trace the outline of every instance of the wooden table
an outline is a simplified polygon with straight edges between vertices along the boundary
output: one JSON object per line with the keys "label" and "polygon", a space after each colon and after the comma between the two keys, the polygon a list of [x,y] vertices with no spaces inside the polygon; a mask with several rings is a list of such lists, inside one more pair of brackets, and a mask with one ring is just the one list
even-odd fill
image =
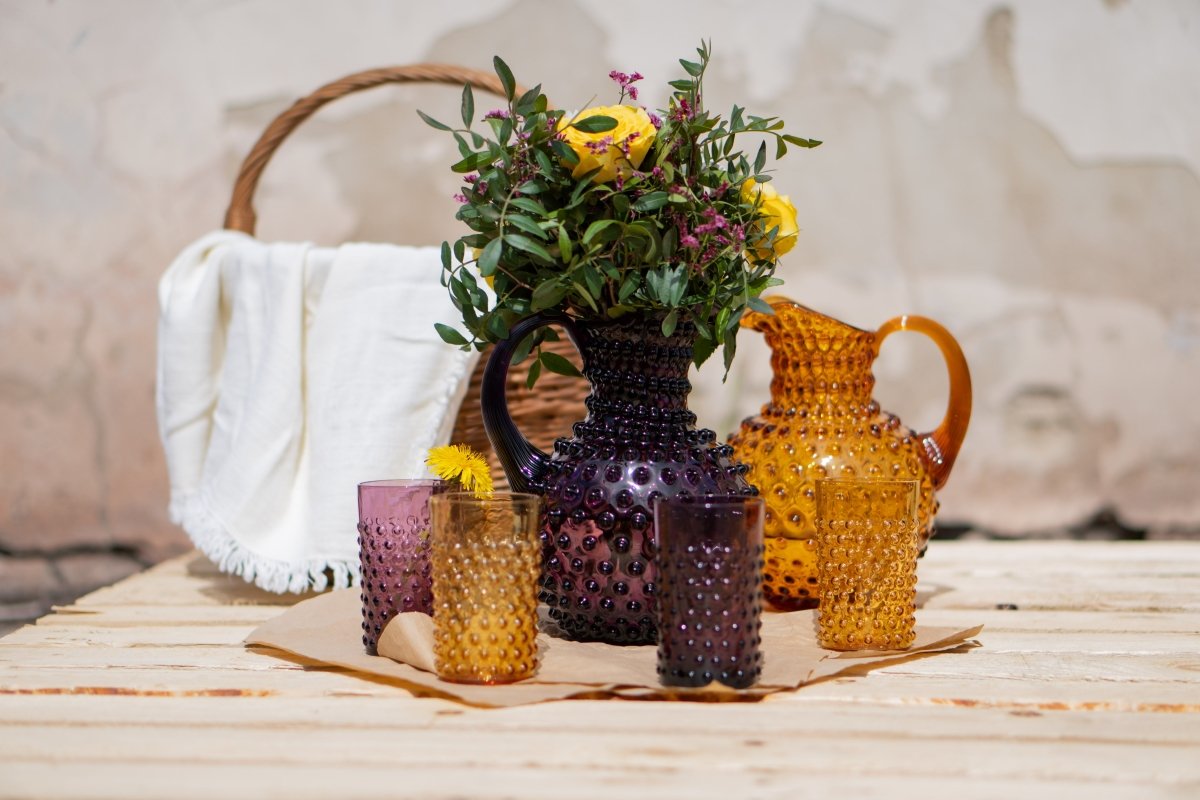
{"label": "wooden table", "polygon": [[7,797],[222,798],[462,797],[611,798],[890,797],[1200,798],[1200,543],[935,542],[921,567],[924,623],[962,627],[984,622],[981,649],[914,659],[864,674],[825,681],[754,704],[701,704],[622,701],[568,701],[500,710],[476,710],[442,700],[416,698],[396,686],[250,651],[240,643],[247,632],[294,600],[264,594],[218,573],[197,555],[185,556],[100,591],[0,640],[0,795]]}

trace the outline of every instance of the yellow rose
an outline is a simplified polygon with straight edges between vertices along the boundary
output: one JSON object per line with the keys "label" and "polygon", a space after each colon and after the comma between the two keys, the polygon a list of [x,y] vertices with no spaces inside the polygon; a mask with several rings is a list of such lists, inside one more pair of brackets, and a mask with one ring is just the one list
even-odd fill
{"label": "yellow rose", "polygon": [[779,227],[772,245],[774,252],[761,248],[754,251],[755,256],[762,261],[782,255],[791,250],[795,243],[799,233],[796,211],[788,196],[779,194],[771,183],[759,183],[751,177],[742,184],[742,200],[748,204],[754,204],[762,198],[758,207],[759,214],[763,219],[761,233],[765,235],[773,228]]}
{"label": "yellow rose", "polygon": [[[630,170],[639,168],[655,138],[656,131],[645,109],[621,105],[588,108],[573,117],[565,115],[559,120],[558,129],[567,144],[580,159],[572,171],[573,177],[577,178],[590,171],[600,167],[600,172],[593,177],[593,183],[605,183],[614,179],[619,173],[626,175]],[[617,121],[616,128],[599,133],[587,133],[569,125],[572,119],[580,121],[596,115],[607,116]]]}

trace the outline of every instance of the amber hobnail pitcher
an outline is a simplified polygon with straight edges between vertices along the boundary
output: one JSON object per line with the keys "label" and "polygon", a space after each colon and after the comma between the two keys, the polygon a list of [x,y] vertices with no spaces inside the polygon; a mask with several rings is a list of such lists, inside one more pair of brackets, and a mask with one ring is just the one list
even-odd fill
{"label": "amber hobnail pitcher", "polygon": [[[922,549],[927,542],[938,506],[935,491],[945,484],[967,431],[972,401],[970,374],[962,350],[948,331],[935,321],[920,316],[901,316],[888,321],[875,332],[859,329],[778,296],[767,299],[775,314],[749,312],[740,325],[762,332],[772,352],[771,399],[757,416],[747,418],[729,439],[737,459],[751,466],[747,478],[766,499],[764,594],[775,606],[786,609],[812,608],[817,606],[815,483],[822,478],[871,477],[920,481],[918,512]],[[871,367],[886,336],[901,330],[917,331],[932,338],[944,356],[949,372],[949,407],[941,424],[932,432],[919,435],[902,425],[898,417],[882,411],[871,395],[875,382]]]}

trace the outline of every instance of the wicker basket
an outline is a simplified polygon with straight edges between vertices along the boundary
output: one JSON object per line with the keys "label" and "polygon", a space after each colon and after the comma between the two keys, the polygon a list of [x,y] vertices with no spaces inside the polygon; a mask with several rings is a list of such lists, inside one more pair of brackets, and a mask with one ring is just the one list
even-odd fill
{"label": "wicker basket", "polygon": [[[291,132],[323,105],[346,95],[385,84],[430,83],[470,86],[498,95],[503,93],[499,80],[492,74],[453,65],[419,64],[375,69],[353,74],[325,85],[297,101],[271,122],[242,162],[225,217],[225,228],[253,235],[256,224],[253,197],[262,173],[274,153]],[[548,449],[556,437],[569,435],[572,422],[585,417],[584,399],[589,389],[585,380],[543,373],[533,393],[524,387],[530,361],[509,370],[507,391],[509,408],[515,422],[530,441],[543,449]],[[466,444],[487,455],[497,487],[507,489],[508,483],[483,428],[479,402],[481,378],[491,348],[482,355],[471,378],[467,394],[459,411],[452,437],[453,442]],[[563,334],[558,342],[549,342],[545,348],[570,359],[579,367],[578,354]]]}

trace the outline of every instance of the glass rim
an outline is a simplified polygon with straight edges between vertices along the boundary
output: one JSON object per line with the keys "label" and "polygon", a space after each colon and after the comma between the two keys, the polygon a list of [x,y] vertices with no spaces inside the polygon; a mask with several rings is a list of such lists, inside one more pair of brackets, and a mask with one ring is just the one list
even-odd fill
{"label": "glass rim", "polygon": [[381,479],[359,482],[357,485],[360,490],[367,489],[400,488],[411,488],[434,487],[448,482],[438,478],[398,478],[396,479]]}
{"label": "glass rim", "polygon": [[457,503],[500,504],[520,504],[532,501],[542,502],[543,498],[540,494],[525,492],[497,491],[479,494],[472,491],[463,491],[459,490],[441,493],[431,498],[431,502],[435,500],[440,504]]}
{"label": "glass rim", "polygon": [[746,495],[726,493],[721,494],[657,497],[652,504],[655,508],[661,505],[676,507],[697,507],[701,506],[709,508],[731,507],[753,505],[765,505],[765,501],[762,495]]}
{"label": "glass rim", "polygon": [[842,477],[835,478],[820,478],[815,481],[815,486],[819,487],[823,485],[834,487],[867,486],[871,487],[904,486],[919,486],[922,481],[915,479],[883,478]]}

